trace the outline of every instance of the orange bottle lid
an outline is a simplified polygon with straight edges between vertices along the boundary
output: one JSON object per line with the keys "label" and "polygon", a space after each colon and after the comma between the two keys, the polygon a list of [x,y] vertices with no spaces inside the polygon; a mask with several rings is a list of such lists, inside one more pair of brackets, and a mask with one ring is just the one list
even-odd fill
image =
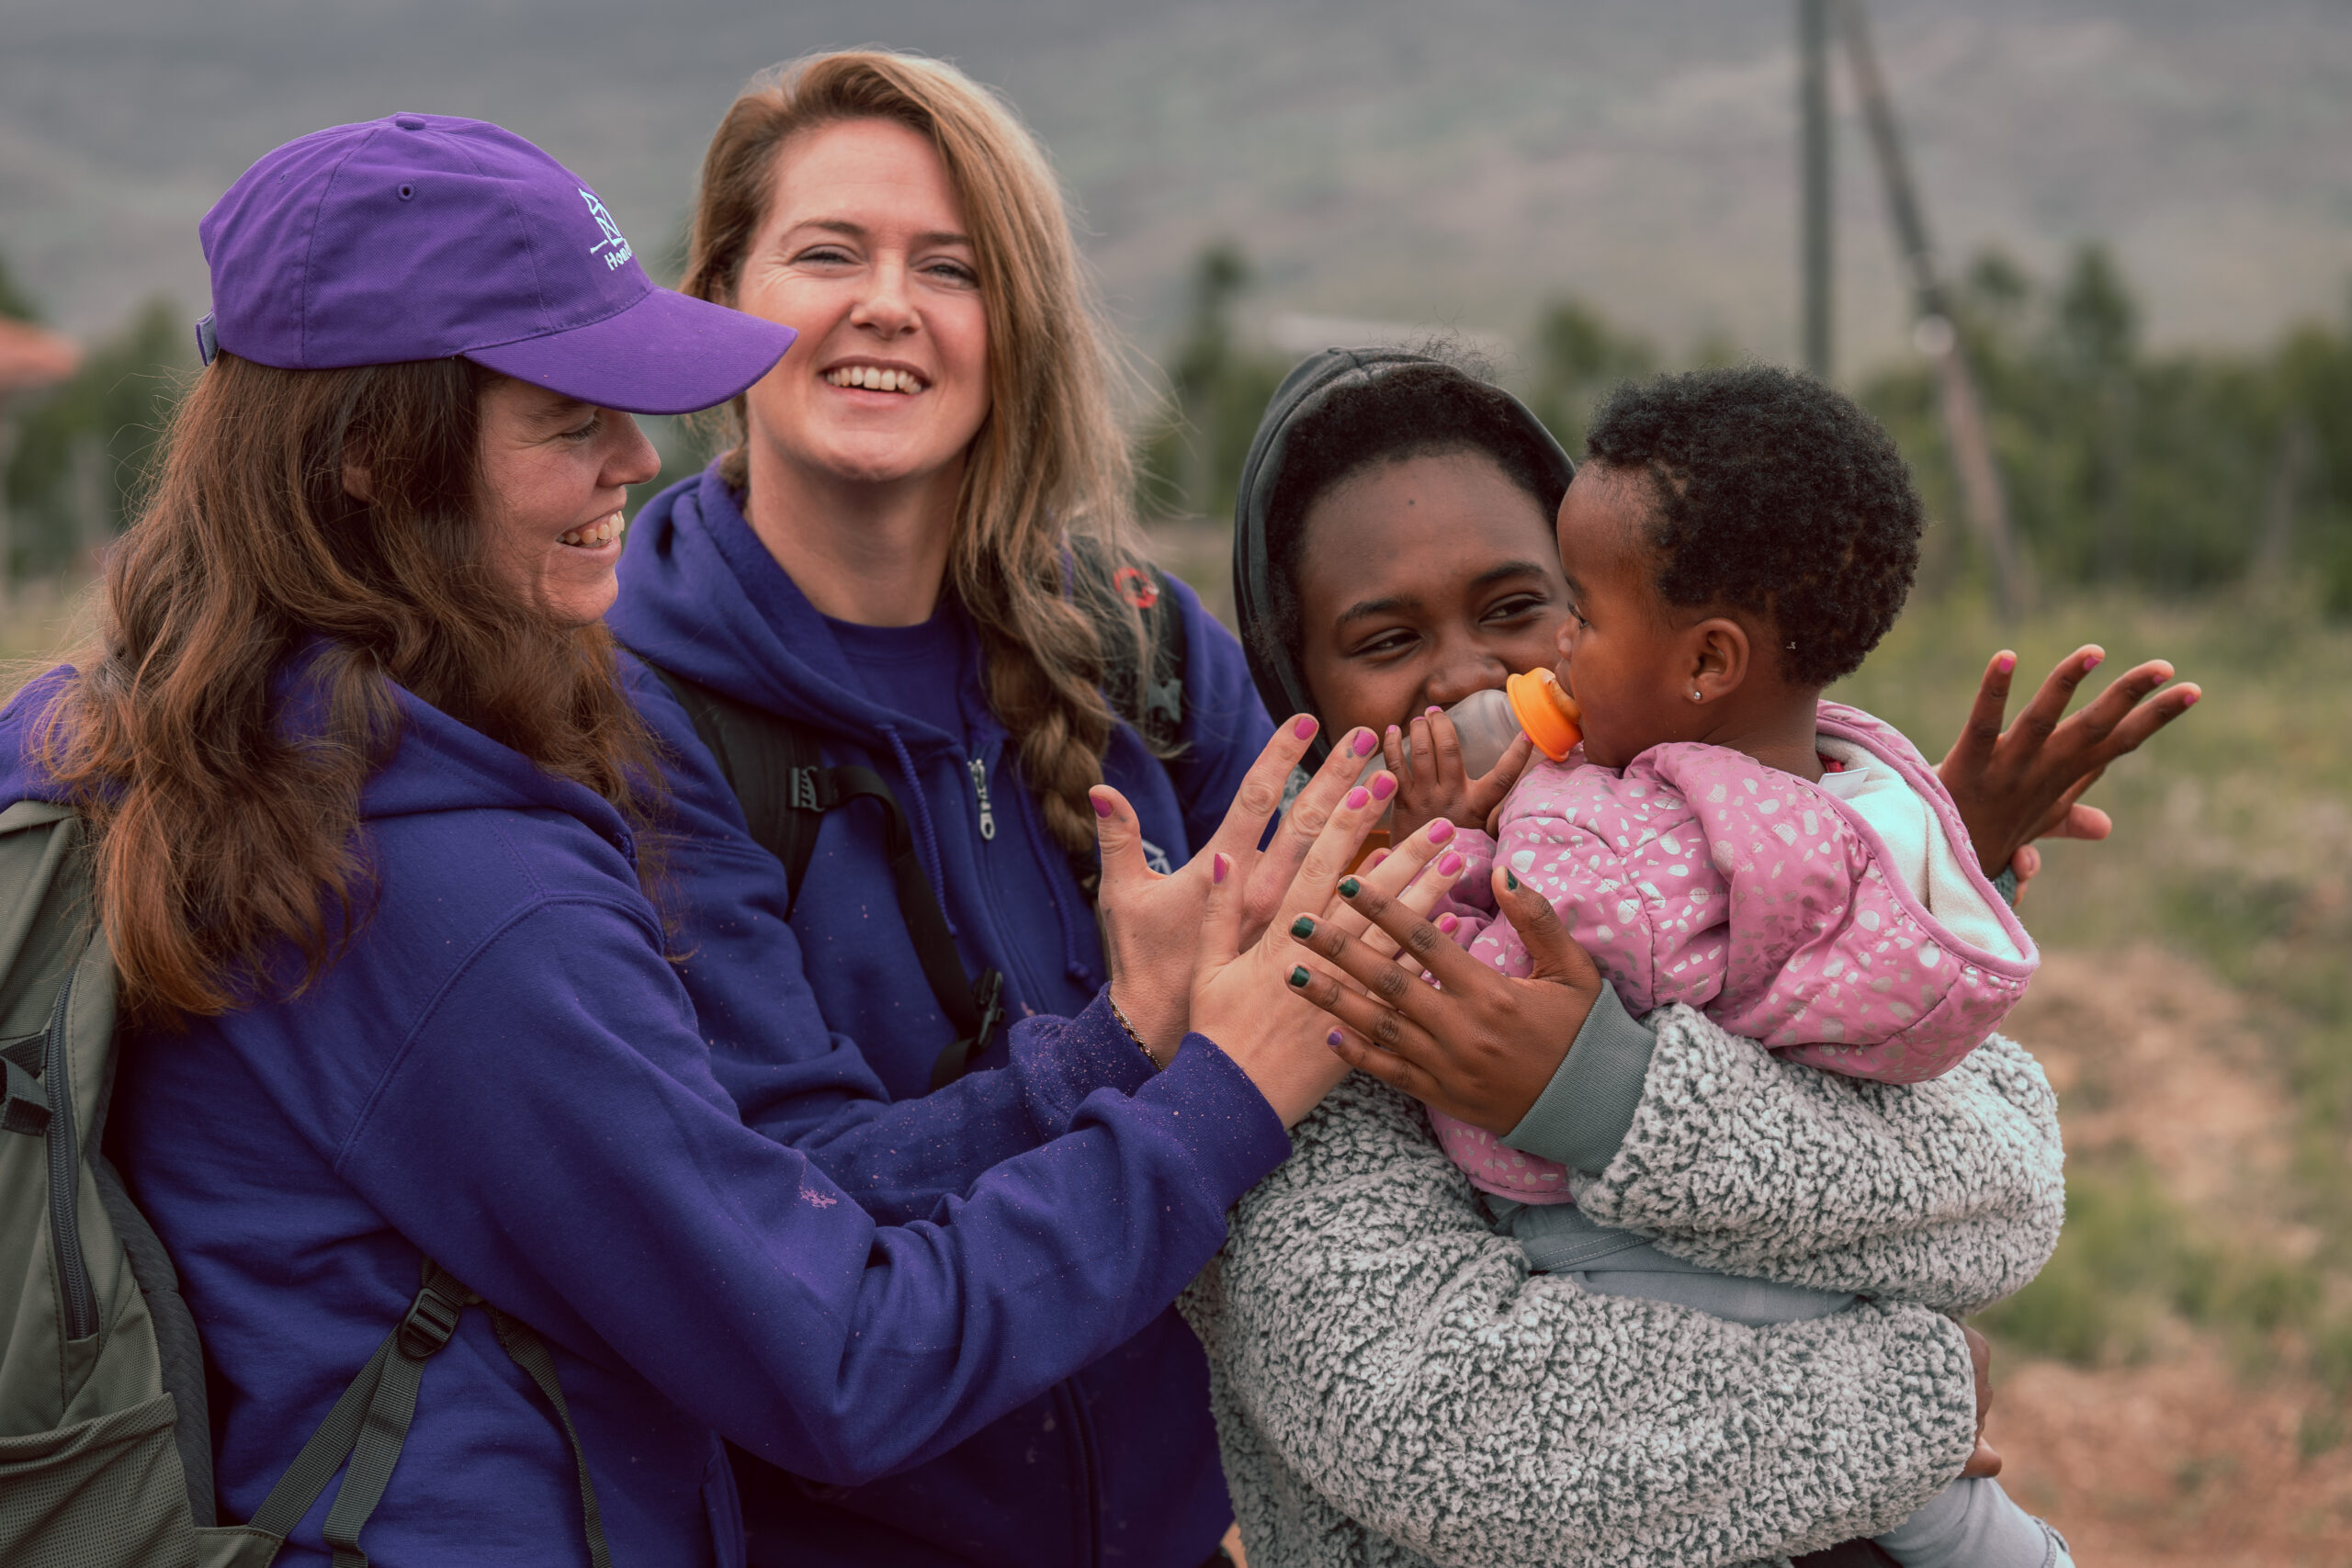
{"label": "orange bottle lid", "polygon": [[1579,705],[1560,685],[1550,670],[1539,669],[1508,677],[1505,689],[1515,717],[1541,752],[1553,761],[1563,761],[1581,739]]}

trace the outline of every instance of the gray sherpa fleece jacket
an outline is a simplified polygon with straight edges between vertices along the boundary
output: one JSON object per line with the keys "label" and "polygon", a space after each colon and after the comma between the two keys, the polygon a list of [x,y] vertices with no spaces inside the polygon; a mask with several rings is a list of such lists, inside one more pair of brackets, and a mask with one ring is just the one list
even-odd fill
{"label": "gray sherpa fleece jacket", "polygon": [[1539,1105],[1508,1140],[1579,1169],[1578,1201],[1595,1219],[1653,1235],[1662,1248],[1711,1267],[1879,1298],[1826,1318],[1754,1330],[1660,1303],[1587,1293],[1563,1276],[1528,1276],[1519,1246],[1491,1230],[1467,1181],[1437,1147],[1418,1104],[1359,1074],[1294,1130],[1294,1156],[1238,1205],[1226,1247],[1180,1303],[1207,1348],[1227,1478],[1253,1568],[1539,1564],[1695,1568],[1768,1562],[1891,1528],[1955,1477],[1973,1446],[1973,1383],[1963,1339],[1951,1318],[2017,1290],[2047,1260],[2064,1213],[2055,1097],[2028,1053],[1997,1035],[1944,1078],[1906,1087],[1841,1078],[1782,1062],[1681,1007],[1653,1015],[1654,1039],[1605,1004]]}

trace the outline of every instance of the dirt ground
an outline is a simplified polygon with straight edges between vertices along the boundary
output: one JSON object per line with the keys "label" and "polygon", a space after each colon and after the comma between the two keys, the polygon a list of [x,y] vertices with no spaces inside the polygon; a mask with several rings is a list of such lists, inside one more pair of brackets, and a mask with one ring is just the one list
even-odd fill
{"label": "dirt ground", "polygon": [[[2221,1337],[2171,1325],[2136,1364],[2086,1369],[2040,1359],[1996,1366],[1996,1402],[1987,1435],[2007,1460],[2006,1486],[2066,1532],[2083,1568],[2174,1568],[2352,1563],[2352,1444],[2343,1440],[2336,1406],[2304,1378],[2248,1369]],[[2282,1257],[2308,1257],[2317,1238],[2283,1214],[2290,1103],[2254,1035],[2241,998],[2207,973],[2165,953],[2140,950],[2108,954],[2053,953],[2007,1027],[2042,1058],[2060,1091],[2071,1163],[2137,1150],[2167,1192],[2196,1222]]]}

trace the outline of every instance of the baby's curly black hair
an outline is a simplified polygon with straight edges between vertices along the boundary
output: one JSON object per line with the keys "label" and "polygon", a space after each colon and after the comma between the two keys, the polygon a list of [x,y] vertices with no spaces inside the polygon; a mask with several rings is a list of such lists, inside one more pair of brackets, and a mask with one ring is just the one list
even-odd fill
{"label": "baby's curly black hair", "polygon": [[1566,489],[1555,450],[1548,450],[1529,418],[1510,395],[1454,364],[1408,364],[1331,391],[1293,427],[1268,507],[1265,537],[1272,604],[1268,621],[1252,629],[1277,656],[1295,660],[1301,643],[1301,601],[1297,589],[1307,513],[1318,499],[1368,468],[1419,457],[1476,453],[1494,462],[1512,484],[1529,496],[1546,520],[1555,514]]}
{"label": "baby's curly black hair", "polygon": [[1654,506],[1645,538],[1657,558],[1657,588],[1668,604],[1736,608],[1768,618],[1778,631],[1779,669],[1796,685],[1825,686],[1857,669],[1894,622],[1907,598],[1917,565],[1924,511],[1906,466],[1885,430],[1851,400],[1811,377],[1770,367],[1750,366],[1664,376],[1619,387],[1605,399],[1589,426],[1588,456],[1608,469],[1645,473]]}

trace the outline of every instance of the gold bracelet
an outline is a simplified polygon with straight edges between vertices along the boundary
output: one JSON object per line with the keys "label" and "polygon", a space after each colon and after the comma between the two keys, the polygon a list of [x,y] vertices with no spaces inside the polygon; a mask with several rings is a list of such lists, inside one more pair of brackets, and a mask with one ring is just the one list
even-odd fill
{"label": "gold bracelet", "polygon": [[1106,986],[1103,995],[1106,1004],[1129,1039],[1152,1065],[1156,1070],[1164,1070],[1166,1065],[1158,1058],[1142,1040],[1125,1016]]}

